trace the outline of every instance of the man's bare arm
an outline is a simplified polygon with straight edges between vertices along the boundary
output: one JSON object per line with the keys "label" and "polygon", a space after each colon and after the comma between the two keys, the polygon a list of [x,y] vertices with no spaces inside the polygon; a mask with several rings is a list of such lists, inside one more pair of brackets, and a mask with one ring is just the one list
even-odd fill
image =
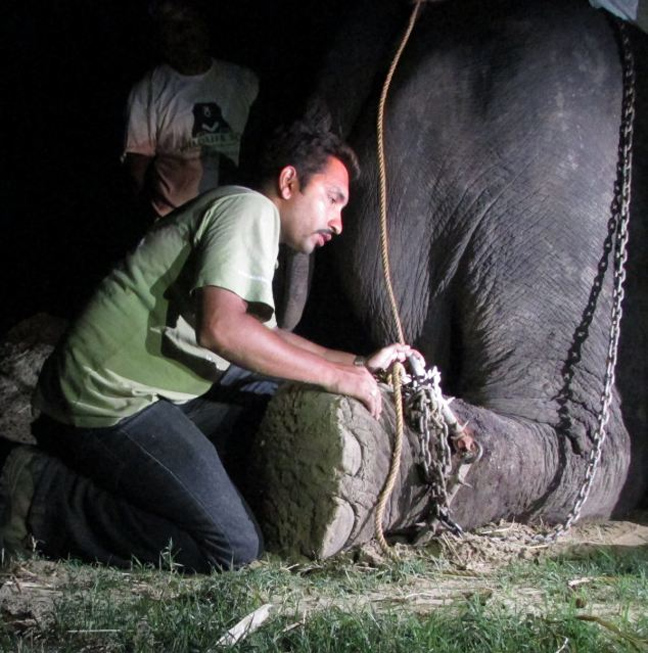
{"label": "man's bare arm", "polygon": [[351,365],[355,358],[354,354],[337,350],[328,349],[289,331],[277,328],[276,332],[279,337],[296,347],[313,353],[331,362],[334,362]]}
{"label": "man's bare arm", "polygon": [[248,313],[248,303],[231,291],[208,285],[198,292],[198,309],[199,315],[197,333],[199,344],[214,351],[227,360],[247,369],[267,375],[317,385],[330,392],[352,396],[364,403],[374,417],[379,417],[381,410],[381,400],[376,381],[366,368],[352,365],[353,354],[342,354],[343,360],[328,360],[324,355],[328,350],[297,336],[288,337],[264,326],[256,317]]}
{"label": "man's bare arm", "polygon": [[[396,361],[403,362],[410,356],[417,356],[424,367],[425,362],[420,353],[409,346],[396,343],[382,348],[365,359],[365,366],[372,372],[389,368]],[[348,364],[352,364],[356,358],[355,354],[325,348],[288,331],[277,329],[278,335],[284,339],[298,347],[306,349],[315,353],[330,361]]]}

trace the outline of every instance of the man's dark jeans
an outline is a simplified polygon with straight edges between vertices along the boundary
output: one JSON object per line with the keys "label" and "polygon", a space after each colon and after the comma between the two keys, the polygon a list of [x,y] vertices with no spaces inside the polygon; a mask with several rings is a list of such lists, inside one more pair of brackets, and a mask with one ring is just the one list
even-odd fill
{"label": "man's dark jeans", "polygon": [[278,387],[275,381],[257,377],[232,365],[220,382],[206,395],[180,406],[163,400],[110,428],[88,429],[66,427],[42,416],[33,426],[40,447],[51,453],[38,479],[28,524],[40,551],[51,557],[71,556],[126,567],[136,559],[143,563],[160,564],[162,551],[168,551],[172,560],[187,571],[208,572],[212,569],[232,569],[256,559],[262,551],[262,537],[254,517],[226,470],[223,461],[236,472],[244,470],[244,457],[270,397]]}

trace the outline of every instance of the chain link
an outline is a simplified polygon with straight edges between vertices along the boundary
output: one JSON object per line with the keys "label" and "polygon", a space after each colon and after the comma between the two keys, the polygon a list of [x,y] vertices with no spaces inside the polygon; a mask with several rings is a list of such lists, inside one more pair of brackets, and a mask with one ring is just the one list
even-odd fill
{"label": "chain link", "polygon": [[481,456],[481,447],[475,443],[475,452],[464,452],[459,454],[459,465],[456,474],[453,474],[453,467],[451,442],[456,442],[464,433],[464,429],[455,418],[449,406],[451,400],[443,397],[440,385],[440,374],[436,366],[427,371],[421,371],[410,378],[403,384],[403,402],[410,427],[416,432],[419,442],[419,461],[423,474],[424,481],[429,485],[432,513],[427,523],[420,525],[422,529],[419,538],[425,533],[435,535],[440,528],[447,529],[457,535],[463,534],[463,529],[451,516],[450,507],[452,500],[461,486],[469,469]]}

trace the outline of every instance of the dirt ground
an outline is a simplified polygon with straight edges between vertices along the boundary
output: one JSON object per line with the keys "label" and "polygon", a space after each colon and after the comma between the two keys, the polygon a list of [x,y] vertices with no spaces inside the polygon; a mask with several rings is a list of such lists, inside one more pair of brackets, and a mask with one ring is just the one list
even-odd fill
{"label": "dirt ground", "polygon": [[[377,611],[398,609],[406,606],[408,612],[428,613],[439,607],[476,596],[488,600],[495,598],[505,604],[509,602],[524,606],[525,613],[541,612],[543,608],[542,591],[533,586],[516,586],[512,596],[504,596],[493,582],[494,573],[513,560],[581,553],[591,549],[621,550],[630,547],[648,548],[648,512],[633,514],[633,521],[611,521],[577,524],[555,544],[529,544],[529,538],[538,532],[521,525],[504,523],[478,534],[467,534],[460,538],[445,535],[435,542],[426,550],[450,563],[444,572],[432,576],[413,575],[400,583],[377,588],[372,592],[342,598],[313,593],[304,594],[297,603],[287,604],[282,596],[269,597],[280,612],[302,615],[331,607],[355,609],[370,606]],[[46,631],[53,618],[55,603],[71,585],[81,587],[91,583],[96,571],[89,567],[72,567],[45,560],[28,560],[21,563],[13,563],[0,574],[0,618],[15,633],[37,630]],[[353,553],[356,566],[379,569],[385,558],[373,543]],[[132,578],[128,572],[115,572],[124,575],[123,591],[130,594],[145,593],[153,598],[157,590],[155,584]],[[608,604],[588,607],[588,613],[603,617],[614,613],[615,606]],[[396,543],[394,551],[402,558],[427,554]],[[593,582],[592,578],[577,578],[572,581],[575,588],[582,583]],[[186,586],[196,582],[195,578],[187,577]],[[164,572],[160,572],[159,582],[164,583]],[[326,565],[336,564],[334,558]],[[348,562],[348,554],[342,554]]]}

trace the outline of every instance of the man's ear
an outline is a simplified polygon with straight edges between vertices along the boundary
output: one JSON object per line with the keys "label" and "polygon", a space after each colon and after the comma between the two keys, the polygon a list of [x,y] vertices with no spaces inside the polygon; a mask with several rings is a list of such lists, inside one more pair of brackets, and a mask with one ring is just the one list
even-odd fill
{"label": "man's ear", "polygon": [[279,191],[281,198],[285,200],[289,199],[295,192],[299,190],[299,182],[296,169],[292,166],[286,166],[279,172]]}

